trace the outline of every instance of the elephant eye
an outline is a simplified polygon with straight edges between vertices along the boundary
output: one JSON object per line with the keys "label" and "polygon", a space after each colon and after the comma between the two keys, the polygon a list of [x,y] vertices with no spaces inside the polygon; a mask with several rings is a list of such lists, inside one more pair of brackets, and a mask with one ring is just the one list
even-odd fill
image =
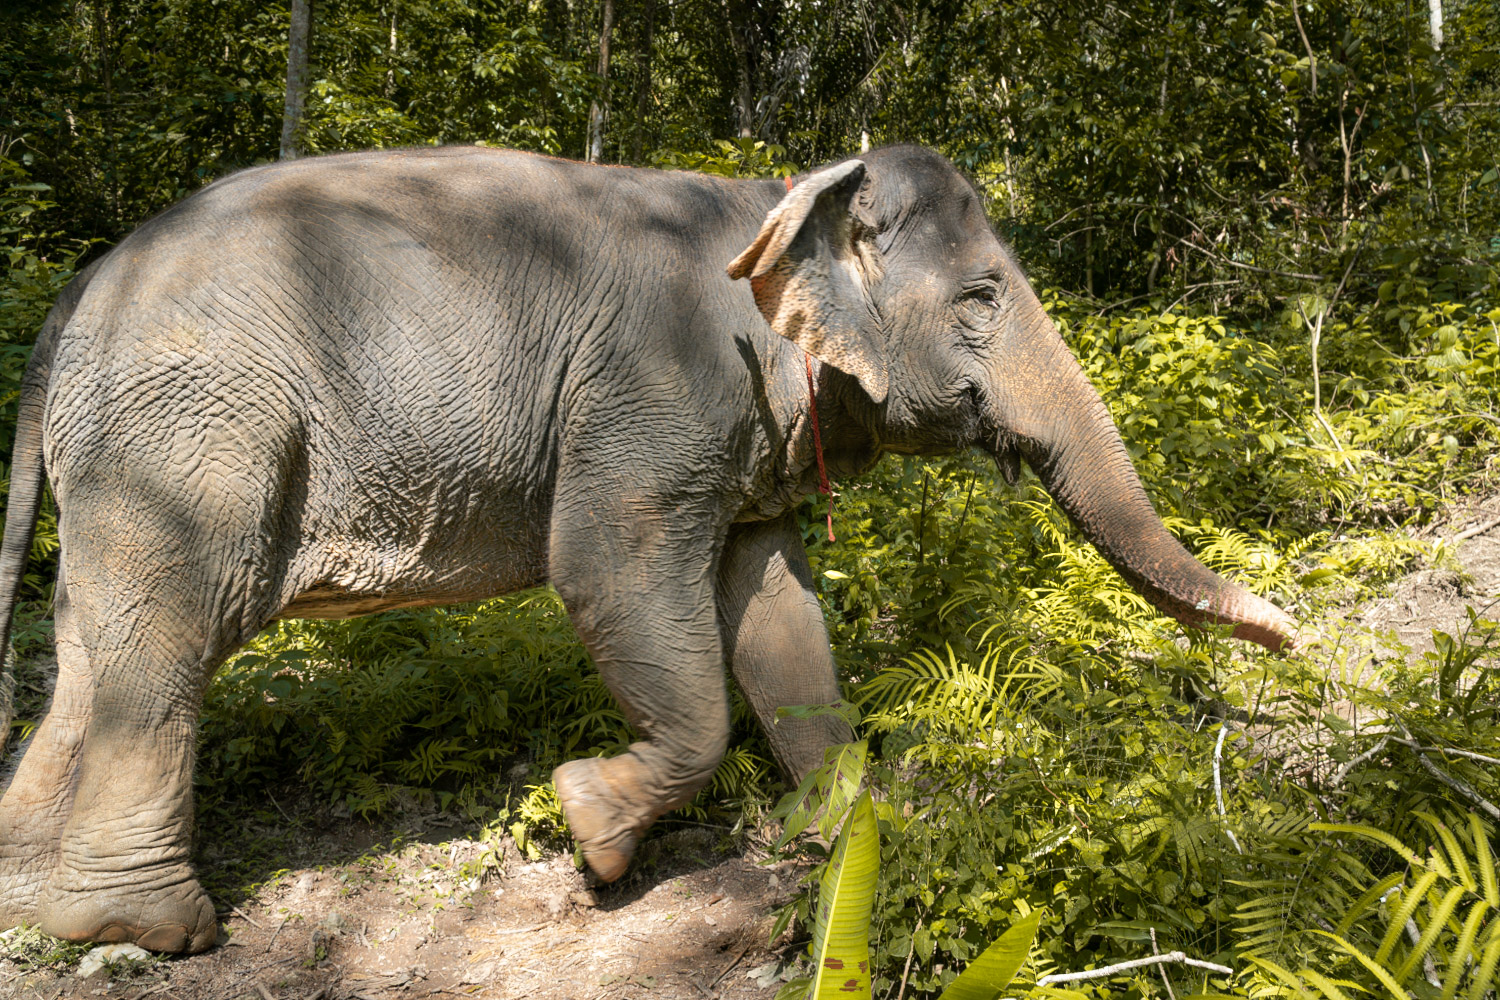
{"label": "elephant eye", "polygon": [[966,288],[961,295],[957,304],[957,312],[960,322],[972,329],[987,329],[995,323],[1001,313],[1004,303],[1000,287],[993,282],[984,282]]}

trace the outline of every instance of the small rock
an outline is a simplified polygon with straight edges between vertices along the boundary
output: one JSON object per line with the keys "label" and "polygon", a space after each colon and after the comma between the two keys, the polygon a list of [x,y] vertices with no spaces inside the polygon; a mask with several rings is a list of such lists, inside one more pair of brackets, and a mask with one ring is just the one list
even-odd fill
{"label": "small rock", "polygon": [[498,978],[503,966],[502,960],[493,959],[478,963],[469,967],[462,975],[460,982],[464,984],[482,984]]}
{"label": "small rock", "polygon": [[746,973],[746,978],[753,980],[760,989],[764,989],[781,980],[781,964],[779,960],[773,960],[760,966],[753,968]]}
{"label": "small rock", "polygon": [[717,924],[717,920],[713,917],[707,914],[704,914],[704,919],[705,923],[711,926],[715,926]]}
{"label": "small rock", "polygon": [[108,944],[94,948],[87,953],[81,961],[76,974],[78,978],[87,979],[106,972],[111,965],[122,962],[133,961],[150,962],[151,954],[134,944]]}
{"label": "small rock", "polygon": [[574,891],[569,894],[570,901],[578,906],[588,908],[596,907],[599,903],[592,891]]}

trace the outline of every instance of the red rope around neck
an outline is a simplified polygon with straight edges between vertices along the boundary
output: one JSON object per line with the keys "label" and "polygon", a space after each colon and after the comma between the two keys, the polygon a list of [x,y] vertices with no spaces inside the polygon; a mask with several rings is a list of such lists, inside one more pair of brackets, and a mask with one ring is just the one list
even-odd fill
{"label": "red rope around neck", "polygon": [[824,461],[816,402],[816,394],[810,355],[804,353],[810,401],[812,422],[816,459],[819,476],[819,491],[828,497],[828,504],[826,518],[829,542],[835,541],[832,519],[833,511],[833,494]]}
{"label": "red rope around neck", "polygon": [[[829,542],[836,541],[833,529],[833,495],[824,460],[816,401],[816,392],[810,356],[804,352],[807,379],[817,467],[819,476],[819,491],[828,498],[826,519]],[[787,192],[791,192],[795,183],[790,175],[784,179]]]}

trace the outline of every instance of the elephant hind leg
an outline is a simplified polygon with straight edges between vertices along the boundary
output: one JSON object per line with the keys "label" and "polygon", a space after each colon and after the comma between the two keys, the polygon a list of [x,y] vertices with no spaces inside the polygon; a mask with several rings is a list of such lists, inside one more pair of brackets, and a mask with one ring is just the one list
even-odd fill
{"label": "elephant hind leg", "polygon": [[54,592],[54,617],[58,673],[52,697],[44,719],[28,742],[17,770],[0,801],[0,928],[36,920],[36,900],[57,864],[63,829],[69,817],[74,795],[76,774],[89,719],[93,682],[88,656],[79,637],[76,616],[63,578],[58,579]]}
{"label": "elephant hind leg", "polygon": [[38,924],[45,932],[70,941],[133,942],[159,952],[200,951],[212,945],[217,937],[213,904],[198,884],[190,864],[195,727],[202,689],[223,656],[206,657],[205,607],[189,614],[183,587],[170,599],[159,586],[139,600],[117,590],[121,581],[102,578],[83,586],[72,583],[83,636],[95,674],[86,734],[77,762],[73,805],[61,834],[58,860],[37,901]]}
{"label": "elephant hind leg", "polygon": [[74,493],[62,507],[62,562],[78,638],[92,671],[86,731],[74,771],[72,805],[61,832],[58,859],[36,902],[37,923],[46,932],[71,941],[132,942],[160,952],[203,951],[217,940],[214,907],[196,879],[190,863],[193,816],[192,784],[198,712],[208,681],[231,652],[269,620],[275,600],[266,581],[276,578],[267,553],[270,503],[240,494],[176,499],[116,487],[112,492]]}

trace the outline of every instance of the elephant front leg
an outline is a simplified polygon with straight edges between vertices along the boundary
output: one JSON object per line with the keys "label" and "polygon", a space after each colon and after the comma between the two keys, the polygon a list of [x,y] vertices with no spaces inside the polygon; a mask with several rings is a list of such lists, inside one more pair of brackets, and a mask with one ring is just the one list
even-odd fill
{"label": "elephant front leg", "polygon": [[683,510],[669,514],[597,495],[589,502],[564,509],[553,529],[551,577],[606,683],[643,739],[617,757],[574,760],[554,770],[554,782],[564,814],[590,868],[605,882],[623,875],[640,836],[659,816],[688,802],[710,779],[727,746],[729,719],[721,646],[712,583],[713,551],[701,523]]}
{"label": "elephant front leg", "polygon": [[797,781],[822,762],[825,747],[851,740],[853,735],[843,717],[828,715],[804,719],[776,718],[778,707],[831,703],[841,697],[822,610],[813,587],[810,569],[794,514],[775,521],[735,526],[729,537],[718,575],[718,601],[726,655],[736,680],[758,717],[780,766]]}

